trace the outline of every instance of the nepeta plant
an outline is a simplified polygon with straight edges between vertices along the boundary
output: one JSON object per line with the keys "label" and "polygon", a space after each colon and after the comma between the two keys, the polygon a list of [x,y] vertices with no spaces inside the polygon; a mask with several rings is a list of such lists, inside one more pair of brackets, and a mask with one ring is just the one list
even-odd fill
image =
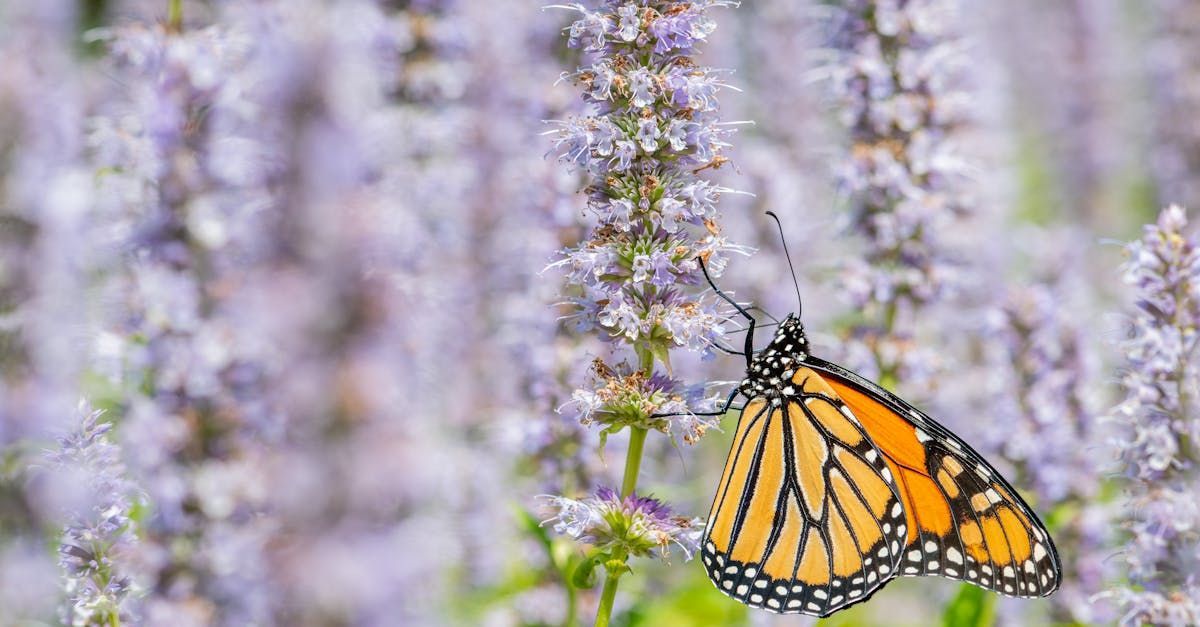
{"label": "nepeta plant", "polygon": [[962,53],[956,31],[955,3],[949,1],[891,2],[851,0],[834,15],[831,37],[839,59],[829,70],[838,115],[849,134],[850,146],[837,172],[840,189],[850,198],[850,229],[867,243],[863,256],[847,265],[844,277],[845,289],[853,305],[864,310],[870,321],[856,330],[856,334],[872,353],[881,383],[890,388],[924,368],[919,352],[910,350],[912,319],[917,309],[942,298],[948,286],[953,284],[956,263],[939,236],[954,219],[966,211],[963,180],[965,165],[955,152],[953,136],[965,119],[965,94],[961,86]]}
{"label": "nepeta plant", "polygon": [[1153,165],[1149,170],[1159,190],[1159,197],[1165,201],[1193,201],[1200,196],[1200,130],[1194,122],[1194,113],[1200,105],[1200,70],[1195,61],[1200,52],[1200,6],[1185,0],[1159,0],[1148,5],[1148,14],[1153,27],[1153,37],[1147,44],[1147,54],[1142,58],[1149,76],[1153,108],[1153,136],[1149,157]]}
{"label": "nepeta plant", "polygon": [[[0,469],[0,624],[48,623],[62,592],[52,549],[62,528],[62,509],[84,513],[63,501],[80,490],[55,490],[39,471],[46,465],[40,451],[53,445],[53,437],[73,427],[80,380],[88,364],[79,356],[89,341],[89,309],[82,304],[95,268],[96,239],[91,231],[92,179],[84,158],[81,122],[92,102],[89,75],[76,61],[75,12],[72,4],[3,3],[0,7],[0,54],[8,60],[0,71]],[[80,488],[83,483],[77,476],[69,488]]]}
{"label": "nepeta plant", "polygon": [[[575,509],[609,511],[595,520],[610,531],[593,528],[578,538],[623,538],[595,546],[586,567],[602,563],[607,573],[596,624],[608,624],[619,577],[628,569],[627,558],[642,553],[627,532],[650,501],[634,496],[643,446],[648,430],[679,433],[688,443],[697,440],[711,424],[691,414],[713,408],[717,399],[689,392],[670,376],[670,353],[680,347],[708,353],[725,337],[725,315],[714,297],[702,295],[701,258],[712,276],[720,276],[731,253],[747,254],[747,249],[727,242],[718,225],[716,203],[727,190],[706,180],[705,173],[724,164],[725,137],[731,132],[718,122],[717,94],[723,85],[718,71],[697,64],[691,56],[715,27],[709,9],[734,4],[723,0],[692,2],[610,0],[593,7],[580,4],[565,6],[581,15],[567,30],[570,46],[584,50],[588,63],[567,76],[583,90],[591,114],[555,122],[554,141],[561,159],[588,174],[588,206],[597,221],[583,242],[566,250],[556,265],[567,270],[568,317],[579,331],[594,331],[607,340],[631,348],[636,364],[597,362],[592,387],[576,391],[572,401],[582,420],[600,426],[602,437],[629,429],[630,441],[619,498],[635,505],[616,507],[616,492],[600,492],[593,502],[551,497],[560,529],[571,529],[562,522]],[[655,528],[681,546],[684,526]],[[681,413],[670,419],[657,415]]]}
{"label": "nepeta plant", "polygon": [[1197,353],[1200,322],[1200,251],[1195,236],[1186,230],[1188,217],[1180,206],[1164,208],[1156,223],[1145,226],[1142,238],[1127,245],[1123,279],[1136,293],[1136,308],[1129,320],[1129,335],[1122,345],[1126,363],[1120,380],[1127,395],[1110,417],[1121,431],[1117,444],[1129,492],[1129,513],[1126,524],[1131,536],[1124,553],[1129,579],[1128,586],[1109,592],[1125,612],[1121,622],[1184,625],[1200,623],[1200,591],[1194,575],[1200,565],[1200,513],[1195,496],[1200,489],[1199,458],[1194,444],[1200,439],[1200,416],[1195,408],[1200,388],[1200,357]]}
{"label": "nepeta plant", "polygon": [[988,353],[981,365],[987,374],[977,374],[980,387],[989,390],[974,411],[988,415],[988,422],[1000,426],[983,435],[986,445],[1014,463],[1020,485],[1035,493],[1037,508],[1057,518],[1054,536],[1068,576],[1050,602],[1053,619],[1062,622],[1093,622],[1101,618],[1103,609],[1088,599],[1104,585],[1106,553],[1104,547],[1108,537],[1107,507],[1099,501],[1102,473],[1100,465],[1105,458],[1095,394],[1100,388],[1095,350],[1063,294],[1069,291],[1064,277],[1055,282],[1011,287],[989,314],[982,349]]}
{"label": "nepeta plant", "polygon": [[109,439],[112,423],[99,421],[103,412],[93,410],[85,404],[80,404],[78,424],[67,434],[59,438],[58,449],[47,454],[61,479],[82,482],[87,496],[69,512],[58,549],[60,566],[64,574],[63,583],[67,598],[60,614],[65,624],[76,626],[116,626],[133,618],[130,609],[134,602],[130,555],[137,539],[130,513],[138,499],[134,486],[126,479],[120,448]]}

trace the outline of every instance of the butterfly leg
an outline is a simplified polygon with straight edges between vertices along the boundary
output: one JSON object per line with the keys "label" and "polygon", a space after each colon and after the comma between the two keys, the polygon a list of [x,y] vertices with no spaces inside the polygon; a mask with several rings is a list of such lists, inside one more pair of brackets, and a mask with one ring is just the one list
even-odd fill
{"label": "butterfly leg", "polygon": [[753,335],[756,323],[755,318],[743,307],[716,286],[708,272],[703,258],[698,258],[700,267],[707,281],[717,295],[730,304],[742,315],[748,320],[748,328],[745,343],[744,354],[748,369],[751,362],[753,351]]}
{"label": "butterfly leg", "polygon": [[742,356],[743,353],[728,348],[714,342],[715,343],[711,343],[711,346],[716,349],[727,354],[734,355]]}
{"label": "butterfly leg", "polygon": [[762,313],[773,321],[773,325],[759,325],[759,328],[776,325],[780,324],[780,322],[776,317],[772,315],[763,308],[756,305],[752,305],[747,307],[747,311],[758,311]]}

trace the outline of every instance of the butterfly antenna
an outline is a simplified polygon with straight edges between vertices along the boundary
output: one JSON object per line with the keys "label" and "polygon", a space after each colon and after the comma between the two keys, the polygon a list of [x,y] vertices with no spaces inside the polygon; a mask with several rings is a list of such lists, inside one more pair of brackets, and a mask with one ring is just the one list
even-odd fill
{"label": "butterfly antenna", "polygon": [[780,234],[782,246],[789,266],[797,296],[798,304],[797,317],[800,317],[802,312],[802,300],[794,265],[791,260],[781,223],[777,215],[772,211],[769,210],[765,213],[772,218],[776,223]]}

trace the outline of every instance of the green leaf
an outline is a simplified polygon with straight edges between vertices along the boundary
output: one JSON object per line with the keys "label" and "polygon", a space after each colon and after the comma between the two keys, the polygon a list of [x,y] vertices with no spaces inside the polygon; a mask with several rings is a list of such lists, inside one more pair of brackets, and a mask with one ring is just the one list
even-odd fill
{"label": "green leaf", "polygon": [[669,374],[672,370],[670,362],[670,353],[671,345],[669,341],[660,342],[656,341],[651,343],[650,350],[651,354],[663,364]]}
{"label": "green leaf", "polygon": [[960,585],[956,595],[947,606],[943,614],[942,624],[946,627],[989,627],[994,623],[995,613],[995,595],[974,585],[964,583]]}
{"label": "green leaf", "polygon": [[605,559],[607,556],[602,554],[598,554],[584,559],[574,568],[571,577],[571,585],[579,589],[591,589],[597,584],[597,577],[595,571],[595,566],[601,559]]}

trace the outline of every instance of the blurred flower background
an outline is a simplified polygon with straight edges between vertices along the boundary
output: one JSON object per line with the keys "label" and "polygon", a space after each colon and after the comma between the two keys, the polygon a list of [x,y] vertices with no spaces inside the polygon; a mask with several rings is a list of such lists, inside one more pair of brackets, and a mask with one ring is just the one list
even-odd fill
{"label": "blurred flower background", "polygon": [[[540,0],[51,0],[0,5],[0,625],[573,625],[607,621],[620,625],[957,625],[1200,624],[1200,354],[1200,258],[1195,215],[1200,199],[1200,3],[1191,0],[965,3],[952,0],[596,0],[558,5]],[[904,394],[990,457],[1047,521],[1064,561],[1064,588],[1046,600],[1009,600],[943,579],[900,579],[860,606],[821,620],[749,610],[716,592],[693,554],[737,417],[716,415],[744,369],[742,322],[705,284],[705,271],[766,323],[797,308],[779,237],[764,210],[779,213],[793,256],[816,350]]]}

